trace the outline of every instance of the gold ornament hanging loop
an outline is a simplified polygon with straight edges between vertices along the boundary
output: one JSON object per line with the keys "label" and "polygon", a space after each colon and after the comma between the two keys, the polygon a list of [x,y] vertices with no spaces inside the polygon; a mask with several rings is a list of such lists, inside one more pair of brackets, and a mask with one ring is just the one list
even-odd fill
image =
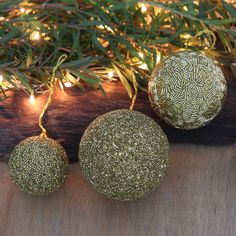
{"label": "gold ornament hanging loop", "polygon": [[130,108],[130,111],[133,111],[134,105],[137,97],[138,91],[138,84],[134,74],[133,73],[132,79],[134,90],[134,95],[132,96],[132,100]]}
{"label": "gold ornament hanging loop", "polygon": [[49,95],[46,104],[45,104],[41,113],[39,117],[39,127],[40,127],[42,131],[40,136],[43,137],[47,137],[47,131],[45,127],[43,125],[43,118],[46,111],[49,105],[51,104],[52,100],[52,96],[54,92],[57,79],[55,75],[57,70],[62,63],[66,60],[67,56],[67,55],[64,54],[60,56],[55,67],[53,69],[52,76],[49,87]]}

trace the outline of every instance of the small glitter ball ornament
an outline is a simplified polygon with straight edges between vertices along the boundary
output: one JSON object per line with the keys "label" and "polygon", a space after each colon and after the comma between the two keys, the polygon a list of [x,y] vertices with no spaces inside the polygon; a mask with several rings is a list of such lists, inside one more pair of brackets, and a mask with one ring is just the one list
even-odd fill
{"label": "small glitter ball ornament", "polygon": [[182,51],[168,57],[155,68],[149,83],[149,97],[152,106],[157,115],[168,123],[177,128],[184,129],[193,129],[198,128],[207,124],[220,112],[226,97],[227,86],[225,77],[221,69],[214,60],[200,53],[191,51]]}
{"label": "small glitter ball ornament", "polygon": [[63,148],[59,143],[54,140],[47,137],[35,136],[26,139],[21,142],[16,146],[11,154],[9,161],[9,167],[10,175],[13,181],[22,191],[34,195],[46,195],[58,189],[64,181],[65,178],[68,171],[68,159],[66,153]]}
{"label": "small glitter ball ornament", "polygon": [[110,112],[103,115],[94,120],[85,131],[80,144],[79,156],[83,174],[87,180],[97,192],[109,198],[123,201],[130,200],[134,200],[142,197],[159,185],[167,169],[169,157],[169,144],[166,136],[159,125],[153,120],[140,112],[123,109]]}

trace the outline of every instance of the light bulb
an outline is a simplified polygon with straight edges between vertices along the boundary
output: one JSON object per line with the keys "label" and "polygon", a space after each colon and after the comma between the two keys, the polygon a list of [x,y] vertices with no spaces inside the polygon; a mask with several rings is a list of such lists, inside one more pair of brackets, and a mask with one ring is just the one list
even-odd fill
{"label": "light bulb", "polygon": [[29,100],[31,104],[34,104],[35,102],[35,98],[34,94],[31,94]]}
{"label": "light bulb", "polygon": [[68,88],[71,87],[72,87],[72,83],[70,82],[66,82],[65,81],[64,86]]}
{"label": "light bulb", "polygon": [[109,71],[108,73],[108,77],[113,77],[114,76],[114,72],[113,71]]}
{"label": "light bulb", "polygon": [[39,31],[33,31],[30,35],[30,40],[34,41],[39,40],[40,40],[41,36]]}
{"label": "light bulb", "polygon": [[25,8],[20,8],[20,11],[22,14],[25,13]]}
{"label": "light bulb", "polygon": [[2,83],[4,78],[3,77],[0,73],[0,83]]}
{"label": "light bulb", "polygon": [[141,7],[141,12],[143,13],[147,11],[147,8],[145,4],[142,4]]}

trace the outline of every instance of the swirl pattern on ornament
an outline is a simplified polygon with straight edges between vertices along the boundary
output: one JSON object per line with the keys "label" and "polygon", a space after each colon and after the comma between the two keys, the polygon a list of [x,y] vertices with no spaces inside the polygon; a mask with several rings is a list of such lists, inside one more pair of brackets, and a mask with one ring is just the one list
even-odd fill
{"label": "swirl pattern on ornament", "polygon": [[194,129],[205,125],[211,121],[220,111],[225,100],[227,89],[226,81],[223,73],[217,62],[203,54],[191,51],[182,51],[168,57],[161,63],[157,65],[151,77],[149,84],[149,96],[152,107],[159,117],[163,119],[168,123],[177,128],[184,129]]}

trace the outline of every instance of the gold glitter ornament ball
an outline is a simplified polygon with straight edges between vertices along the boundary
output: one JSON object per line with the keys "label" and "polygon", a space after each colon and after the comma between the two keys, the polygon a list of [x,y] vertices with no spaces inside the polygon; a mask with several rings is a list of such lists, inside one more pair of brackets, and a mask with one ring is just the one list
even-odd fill
{"label": "gold glitter ornament ball", "polygon": [[53,139],[46,137],[37,136],[33,136],[22,141],[16,146],[11,154],[9,161],[9,167],[10,175],[13,181],[18,186],[20,190],[29,194],[36,195],[46,195],[58,189],[63,183],[65,178],[68,171],[68,159],[65,151],[61,145]]}
{"label": "gold glitter ornament ball", "polygon": [[123,109],[110,112],[103,115],[94,120],[85,131],[80,143],[79,159],[83,174],[86,179],[97,192],[109,198],[122,201],[133,200],[141,198],[159,185],[167,169],[169,157],[169,144],[166,136],[160,126],[153,120],[140,112]]}
{"label": "gold glitter ornament ball", "polygon": [[157,115],[168,123],[177,128],[184,129],[193,129],[198,128],[207,124],[220,112],[226,97],[227,87],[226,80],[222,71],[215,61],[201,53],[190,51],[182,51],[168,57],[156,66],[149,82],[149,97],[152,106]]}

